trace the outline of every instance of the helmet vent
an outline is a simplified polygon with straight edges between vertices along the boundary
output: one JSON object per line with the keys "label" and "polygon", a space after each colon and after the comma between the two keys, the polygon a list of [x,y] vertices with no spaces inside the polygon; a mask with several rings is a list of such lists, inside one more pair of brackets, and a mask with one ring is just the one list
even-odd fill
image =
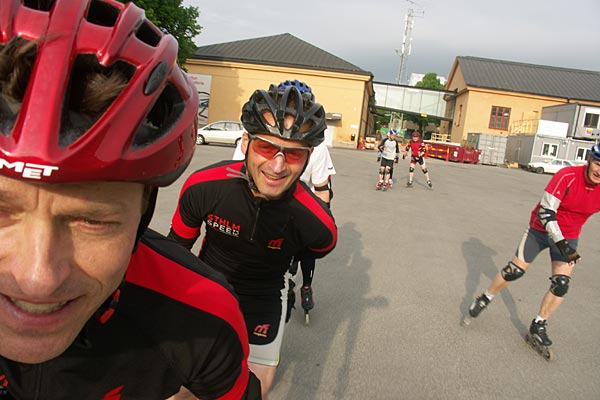
{"label": "helmet vent", "polygon": [[4,136],[9,136],[11,133],[21,107],[29,81],[35,59],[37,52],[37,47],[35,42],[31,42],[21,38],[16,37],[4,45],[0,45],[0,133]]}
{"label": "helmet vent", "polygon": [[78,55],[74,61],[63,107],[59,140],[61,146],[67,146],[79,138],[93,125],[115,100],[132,77],[135,71],[135,67],[129,63],[119,60],[107,67],[100,65],[97,58],[90,54]]}
{"label": "helmet vent", "polygon": [[143,42],[153,47],[157,46],[161,39],[161,34],[154,29],[145,21],[138,29],[136,32],[136,37]]}
{"label": "helmet vent", "polygon": [[24,0],[22,4],[26,7],[45,12],[50,11],[55,2],[55,0]]}
{"label": "helmet vent", "polygon": [[109,4],[99,0],[93,0],[90,4],[87,14],[86,18],[88,22],[98,25],[103,26],[110,27],[114,26],[118,18],[120,12],[119,9]]}
{"label": "helmet vent", "polygon": [[131,147],[135,150],[143,148],[155,142],[168,133],[180,118],[185,108],[185,103],[180,93],[174,85],[168,83],[164,89],[144,121],[136,133]]}

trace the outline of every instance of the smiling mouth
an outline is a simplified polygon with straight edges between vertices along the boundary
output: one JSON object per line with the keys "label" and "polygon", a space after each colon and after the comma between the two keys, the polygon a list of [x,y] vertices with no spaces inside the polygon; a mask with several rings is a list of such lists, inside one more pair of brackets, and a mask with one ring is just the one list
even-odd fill
{"label": "smiling mouth", "polygon": [[13,298],[10,298],[14,305],[20,309],[29,313],[36,314],[47,314],[58,310],[64,306],[68,302],[42,303],[32,303],[17,299]]}
{"label": "smiling mouth", "polygon": [[264,176],[270,180],[280,180],[284,178],[281,176],[268,174],[268,173],[263,172]]}

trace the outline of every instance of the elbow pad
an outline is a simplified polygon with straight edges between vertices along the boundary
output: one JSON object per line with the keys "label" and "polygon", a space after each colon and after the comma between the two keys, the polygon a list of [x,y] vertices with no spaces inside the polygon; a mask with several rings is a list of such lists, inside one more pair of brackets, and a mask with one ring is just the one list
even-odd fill
{"label": "elbow pad", "polygon": [[551,209],[547,209],[542,206],[541,205],[537,213],[537,216],[543,227],[546,228],[547,224],[551,222],[555,222],[556,220],[556,213],[555,211]]}

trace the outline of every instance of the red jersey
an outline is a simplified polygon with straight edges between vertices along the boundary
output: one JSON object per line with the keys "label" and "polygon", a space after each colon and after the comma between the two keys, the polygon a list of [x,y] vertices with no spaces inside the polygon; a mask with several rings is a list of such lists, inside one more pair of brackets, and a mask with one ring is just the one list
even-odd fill
{"label": "red jersey", "polygon": [[417,157],[422,156],[425,152],[425,145],[420,139],[416,141],[412,140],[410,140],[406,145],[406,151],[411,150],[412,157]]}
{"label": "red jersey", "polygon": [[[587,166],[577,166],[575,167],[566,167],[558,171],[549,182],[545,189],[545,195],[551,195],[554,199],[554,204],[558,204],[555,210],[557,222],[564,237],[574,239],[579,237],[583,225],[591,215],[600,211],[600,185],[594,185],[589,183],[586,178]],[[537,213],[540,207],[540,201],[531,213],[530,223],[530,227],[543,232],[546,232],[538,218]]]}

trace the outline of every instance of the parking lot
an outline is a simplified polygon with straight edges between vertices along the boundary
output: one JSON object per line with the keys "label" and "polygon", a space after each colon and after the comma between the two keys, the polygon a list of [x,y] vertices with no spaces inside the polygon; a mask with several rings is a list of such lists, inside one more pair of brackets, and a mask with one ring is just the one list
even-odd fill
{"label": "parking lot", "polygon": [[[543,294],[548,290],[550,271],[548,254],[542,253],[522,279],[510,285],[477,320],[465,328],[460,323],[473,297],[485,289],[496,272],[511,258],[529,219],[530,213],[551,176],[495,166],[449,163],[435,159],[427,159],[434,190],[427,188],[422,174],[417,168],[414,188],[404,188],[408,171],[408,160],[396,164],[394,187],[386,192],[375,191],[378,167],[374,151],[330,149],[337,173],[333,180],[334,197],[332,207],[339,231],[338,245],[330,255],[317,262],[314,285],[316,307],[311,314],[311,323],[306,327],[301,310],[297,310],[287,326],[275,383],[269,400],[300,399],[600,399],[600,346],[596,342],[600,337],[600,298],[597,294],[600,283],[599,216],[592,217],[584,227],[579,246],[582,262],[577,266],[566,301],[549,323],[549,330],[557,360],[549,364],[529,347],[522,338],[537,311]],[[233,146],[198,146],[192,165],[176,184],[161,191],[152,227],[166,235],[182,181],[193,171],[214,162],[232,157]]]}

